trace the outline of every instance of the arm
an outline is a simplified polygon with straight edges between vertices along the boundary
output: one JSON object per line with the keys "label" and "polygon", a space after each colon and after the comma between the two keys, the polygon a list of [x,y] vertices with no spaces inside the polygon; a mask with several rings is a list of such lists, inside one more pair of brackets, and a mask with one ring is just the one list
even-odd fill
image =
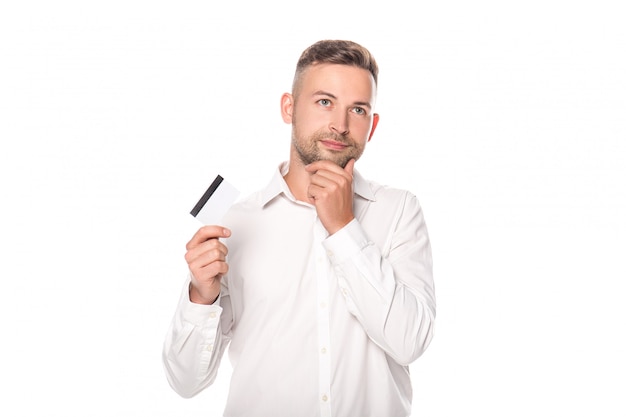
{"label": "arm", "polygon": [[176,311],[169,328],[164,342],[162,356],[168,382],[175,392],[186,398],[192,397],[211,385],[215,380],[221,359],[230,339],[228,335],[224,333],[224,329],[229,327],[229,307],[220,307],[220,304],[228,305],[228,298],[225,287],[222,293],[213,305],[207,305],[192,303],[189,297],[190,280],[188,280],[182,293]]}
{"label": "arm", "polygon": [[407,365],[419,357],[429,345],[433,335],[435,312],[435,301],[431,251],[428,235],[422,212],[416,198],[407,193],[402,206],[398,208],[389,244],[382,253],[380,248],[370,240],[357,220],[353,220],[341,230],[328,237],[324,244],[328,252],[349,310],[360,322],[371,339],[400,364]]}
{"label": "arm", "polygon": [[349,311],[357,318],[371,339],[400,364],[406,365],[418,358],[425,350],[432,339],[435,315],[435,302],[431,252],[429,238],[421,209],[415,196],[405,193],[396,211],[393,222],[385,225],[390,231],[383,248],[371,241],[353,214],[353,192],[352,187],[354,160],[349,161],[344,169],[329,161],[313,162],[305,168],[311,175],[307,193],[311,202],[316,206],[318,217],[330,235],[324,242]]}
{"label": "arm", "polygon": [[230,230],[217,226],[203,226],[188,243],[185,258],[189,267],[190,275],[179,301],[177,309],[165,339],[163,350],[163,360],[168,381],[174,390],[183,397],[192,397],[210,385],[215,379],[221,358],[230,339],[228,335],[232,319],[229,301],[228,289],[222,277],[229,269],[226,262],[227,248],[218,238],[230,236]]}

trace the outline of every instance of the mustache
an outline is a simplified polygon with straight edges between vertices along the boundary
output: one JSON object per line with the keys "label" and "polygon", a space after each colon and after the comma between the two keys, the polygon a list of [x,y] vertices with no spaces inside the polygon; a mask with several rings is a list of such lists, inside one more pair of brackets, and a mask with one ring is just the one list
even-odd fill
{"label": "mustache", "polygon": [[327,140],[329,139],[333,141],[341,143],[345,145],[352,145],[355,143],[349,135],[343,135],[331,132],[324,131],[326,132],[317,132],[312,135],[312,139],[316,141],[323,140]]}

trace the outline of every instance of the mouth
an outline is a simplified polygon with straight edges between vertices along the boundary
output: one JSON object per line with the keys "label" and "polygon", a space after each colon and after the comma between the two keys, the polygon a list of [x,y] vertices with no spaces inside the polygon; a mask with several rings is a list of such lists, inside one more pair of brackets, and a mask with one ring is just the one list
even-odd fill
{"label": "mouth", "polygon": [[349,145],[345,143],[336,141],[330,139],[326,139],[324,140],[320,140],[323,146],[330,150],[339,151],[346,149]]}

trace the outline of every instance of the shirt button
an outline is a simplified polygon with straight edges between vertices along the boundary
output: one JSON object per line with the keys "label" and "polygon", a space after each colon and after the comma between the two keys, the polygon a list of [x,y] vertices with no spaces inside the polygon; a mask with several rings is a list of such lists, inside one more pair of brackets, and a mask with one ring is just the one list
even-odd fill
{"label": "shirt button", "polygon": [[327,350],[326,348],[321,348],[321,352],[322,354],[326,354]]}
{"label": "shirt button", "polygon": [[321,400],[325,402],[329,400],[328,399],[327,395],[324,395],[320,398],[323,399]]}
{"label": "shirt button", "polygon": [[209,344],[208,346],[207,344],[206,350],[211,352],[213,349],[213,344]]}
{"label": "shirt button", "polygon": [[325,302],[321,302],[320,304],[320,308],[325,309],[327,305]]}
{"label": "shirt button", "polygon": [[215,312],[211,312],[209,315],[210,318],[214,318],[216,317],[216,313]]}
{"label": "shirt button", "polygon": [[334,256],[333,252],[329,250],[328,252],[327,250],[327,253],[328,257],[332,258]]}

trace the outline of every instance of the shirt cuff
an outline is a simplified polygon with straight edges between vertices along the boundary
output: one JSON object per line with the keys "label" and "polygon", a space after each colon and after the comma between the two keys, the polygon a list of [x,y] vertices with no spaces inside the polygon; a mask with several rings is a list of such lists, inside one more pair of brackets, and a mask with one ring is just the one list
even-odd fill
{"label": "shirt cuff", "polygon": [[203,325],[208,323],[206,321],[219,320],[221,313],[223,309],[220,305],[221,297],[221,293],[213,304],[209,305],[199,304],[191,302],[189,295],[189,290],[190,280],[188,280],[182,292],[179,307],[185,320],[195,325]]}
{"label": "shirt cuff", "polygon": [[362,251],[363,249],[371,244],[359,222],[354,219],[337,232],[325,239],[322,243],[332,264],[339,264]]}

